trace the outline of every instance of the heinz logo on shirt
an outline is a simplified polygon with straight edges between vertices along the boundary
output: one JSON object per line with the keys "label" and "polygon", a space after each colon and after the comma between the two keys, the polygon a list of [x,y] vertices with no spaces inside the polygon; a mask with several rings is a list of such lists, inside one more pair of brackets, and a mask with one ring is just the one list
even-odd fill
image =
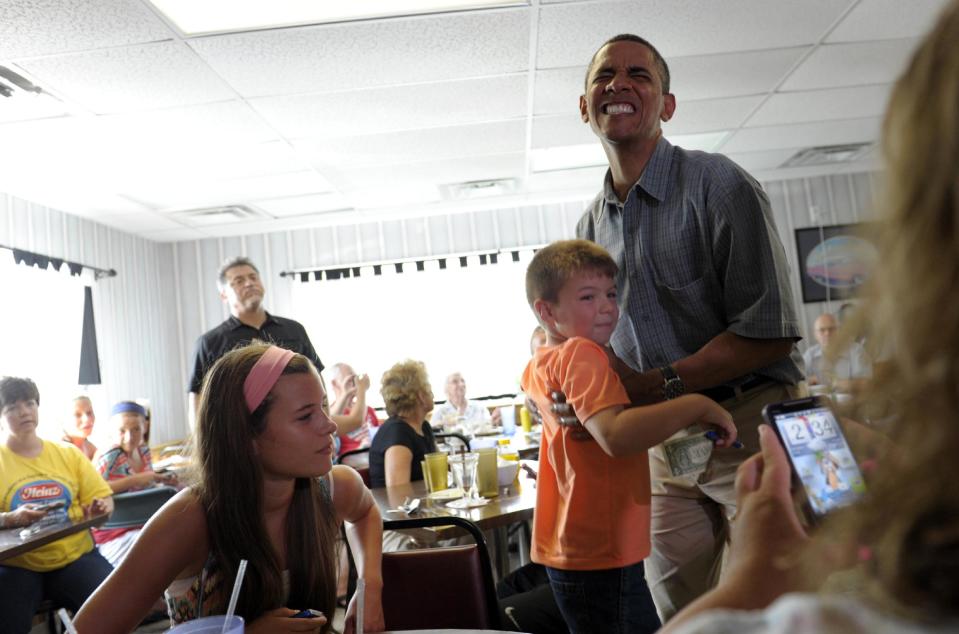
{"label": "heinz logo on shirt", "polygon": [[65,502],[63,507],[47,515],[51,518],[58,517],[65,519],[72,504],[72,495],[70,489],[64,484],[55,480],[45,479],[47,480],[34,481],[25,483],[17,489],[11,500],[11,511],[24,504],[40,504],[61,501]]}
{"label": "heinz logo on shirt", "polygon": [[45,502],[54,500],[60,498],[63,494],[64,490],[63,486],[55,482],[33,484],[22,488],[20,492],[20,497],[23,502]]}

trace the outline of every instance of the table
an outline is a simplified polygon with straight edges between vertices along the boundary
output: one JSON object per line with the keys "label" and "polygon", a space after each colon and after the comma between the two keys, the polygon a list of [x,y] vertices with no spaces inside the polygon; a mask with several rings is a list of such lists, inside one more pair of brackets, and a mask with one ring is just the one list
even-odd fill
{"label": "table", "polygon": [[72,522],[63,523],[51,526],[25,539],[21,539],[19,533],[24,527],[0,530],[0,561],[15,557],[70,535],[95,527],[99,527],[109,518],[110,514],[100,514]]}
{"label": "table", "polygon": [[[371,489],[374,499],[384,520],[384,529],[402,528],[402,520],[407,518],[404,514],[389,511],[396,508],[408,498],[420,498],[420,506],[418,512],[428,517],[445,516],[457,516],[469,520],[485,531],[493,531],[495,539],[494,561],[498,575],[502,577],[508,569],[507,529],[511,524],[532,519],[536,500],[536,492],[533,480],[521,469],[518,483],[514,482],[510,487],[500,488],[500,494],[486,505],[470,509],[453,509],[446,506],[444,501],[430,499],[424,481],[418,481],[396,486]],[[528,563],[529,545],[524,531],[520,531],[520,563]],[[452,528],[438,531],[438,537],[443,538],[461,533],[458,529]]]}

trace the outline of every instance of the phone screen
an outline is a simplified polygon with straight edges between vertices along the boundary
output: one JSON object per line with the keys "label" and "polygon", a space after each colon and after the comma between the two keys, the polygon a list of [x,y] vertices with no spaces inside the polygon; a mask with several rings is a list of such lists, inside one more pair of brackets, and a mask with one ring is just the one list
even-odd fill
{"label": "phone screen", "polygon": [[865,492],[864,479],[839,425],[830,409],[822,406],[814,406],[809,408],[774,412],[771,417],[774,425],[791,461],[794,471],[804,490],[812,513],[819,518],[831,511],[851,504],[859,500]]}

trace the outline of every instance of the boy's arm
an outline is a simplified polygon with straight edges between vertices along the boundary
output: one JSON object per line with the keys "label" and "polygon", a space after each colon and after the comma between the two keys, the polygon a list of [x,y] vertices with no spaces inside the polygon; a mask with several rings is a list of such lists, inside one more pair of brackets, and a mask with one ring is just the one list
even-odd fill
{"label": "boy's arm", "polygon": [[606,453],[614,458],[640,452],[655,446],[682,429],[696,423],[719,428],[720,436],[717,446],[729,446],[736,438],[737,433],[730,414],[711,399],[698,394],[691,394],[672,400],[651,405],[626,409],[621,406],[609,407],[594,414],[585,421],[584,425]]}

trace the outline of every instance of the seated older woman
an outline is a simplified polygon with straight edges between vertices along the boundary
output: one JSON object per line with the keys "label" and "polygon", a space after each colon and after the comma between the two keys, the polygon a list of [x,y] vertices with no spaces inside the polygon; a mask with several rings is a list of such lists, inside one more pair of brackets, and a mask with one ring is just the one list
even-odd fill
{"label": "seated older woman", "polygon": [[381,382],[381,392],[389,418],[379,429],[370,448],[369,464],[371,487],[394,486],[424,479],[420,464],[426,454],[437,450],[431,426],[424,419],[433,406],[433,395],[424,364],[418,361],[408,360],[396,364],[383,375]]}
{"label": "seated older woman", "polygon": [[[98,470],[114,493],[139,490],[158,484],[176,485],[176,476],[153,472],[150,449],[144,444],[146,411],[141,405],[130,401],[121,401],[112,407],[111,420],[118,443],[98,455],[95,461]],[[114,566],[118,566],[132,546],[142,526],[94,530],[94,538],[102,555]]]}
{"label": "seated older woman", "polygon": [[[48,515],[55,513],[75,521],[90,512],[99,513],[113,511],[111,491],[86,457],[75,448],[44,440],[37,436],[39,396],[37,386],[29,379],[6,377],[0,380],[0,428],[0,529],[27,526]],[[113,569],[94,547],[89,532],[84,531],[61,539],[4,561],[0,570],[0,632],[26,632],[30,630],[33,614],[43,599],[51,599],[75,612]],[[49,504],[60,505],[59,509],[50,509]]]}

